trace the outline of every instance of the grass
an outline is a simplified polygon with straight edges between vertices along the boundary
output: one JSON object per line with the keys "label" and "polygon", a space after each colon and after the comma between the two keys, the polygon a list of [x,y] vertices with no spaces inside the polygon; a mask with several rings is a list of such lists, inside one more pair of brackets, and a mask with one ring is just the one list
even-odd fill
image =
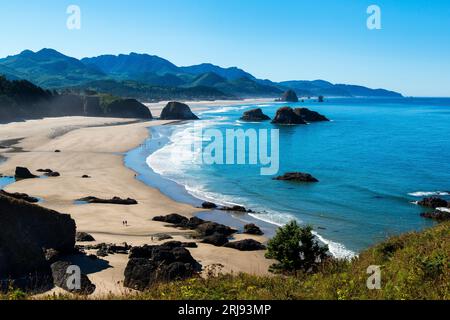
{"label": "grass", "polygon": [[[257,300],[261,299],[274,300],[319,299],[345,300],[354,299],[369,299],[408,300],[413,299],[446,300],[450,299],[450,259],[450,221],[420,232],[414,232],[391,238],[362,252],[359,257],[349,261],[331,261],[321,267],[318,273],[312,274],[257,276],[246,274],[221,274],[212,270],[208,278],[195,278],[183,281],[160,284],[143,293],[118,296],[105,296],[104,299],[121,299],[150,300],[154,299],[171,300],[185,299],[190,300]],[[366,282],[368,277],[367,268],[373,264],[381,267],[381,290],[367,290]],[[17,292],[12,292],[6,299],[27,298]],[[69,299],[73,297],[63,295],[50,297],[50,299]]]}

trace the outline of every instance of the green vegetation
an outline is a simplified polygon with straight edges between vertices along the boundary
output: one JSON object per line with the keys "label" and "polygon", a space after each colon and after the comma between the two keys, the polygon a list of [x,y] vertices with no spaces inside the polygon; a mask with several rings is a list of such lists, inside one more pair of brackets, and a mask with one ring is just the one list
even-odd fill
{"label": "green vegetation", "polygon": [[266,258],[278,260],[280,262],[271,266],[271,271],[276,272],[293,272],[300,270],[307,272],[314,272],[323,261],[327,259],[328,246],[323,247],[319,245],[312,233],[312,227],[308,226],[301,228],[296,221],[292,221],[278,229],[276,235],[268,243],[268,250],[266,254]]}
{"label": "green vegetation", "polygon": [[[161,299],[165,300],[192,299],[229,299],[233,300],[266,299],[272,300],[299,299],[329,299],[336,300],[359,299],[439,299],[446,300],[450,299],[450,259],[450,221],[420,232],[414,232],[391,238],[361,253],[359,257],[349,261],[327,260],[319,266],[316,273],[298,272],[294,275],[255,276],[246,274],[220,274],[220,270],[211,269],[207,278],[196,278],[183,281],[161,284],[144,293],[102,297],[106,299]],[[381,290],[370,290],[365,286],[368,277],[367,268],[372,265],[381,266]],[[0,298],[9,299],[21,299],[25,297],[20,291],[14,291]],[[89,299],[85,297],[68,295],[54,295],[46,299]]]}

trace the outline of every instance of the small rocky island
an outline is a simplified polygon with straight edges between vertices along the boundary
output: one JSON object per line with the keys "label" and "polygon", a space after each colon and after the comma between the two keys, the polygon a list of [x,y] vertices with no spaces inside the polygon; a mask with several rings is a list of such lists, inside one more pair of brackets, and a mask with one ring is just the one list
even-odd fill
{"label": "small rocky island", "polygon": [[183,103],[172,101],[167,104],[162,111],[160,117],[161,120],[198,120],[199,118],[193,113],[192,112],[189,106]]}
{"label": "small rocky island", "polygon": [[281,176],[274,178],[274,180],[285,181],[302,182],[315,183],[320,181],[311,175],[311,174],[299,172],[288,172]]}
{"label": "small rocky island", "polygon": [[243,116],[240,119],[240,120],[245,121],[263,121],[270,120],[270,117],[264,114],[261,108],[256,108],[258,109],[254,109],[244,112]]}
{"label": "small rocky island", "polygon": [[315,111],[310,110],[307,108],[296,108],[295,107],[294,112],[298,115],[305,121],[309,123],[313,122],[317,122],[330,121],[328,118],[323,115],[322,115]]}
{"label": "small rocky island", "polygon": [[273,124],[291,125],[306,124],[307,124],[307,122],[303,120],[301,116],[294,112],[294,110],[290,107],[283,107],[279,109],[278,109],[275,117],[272,121]]}

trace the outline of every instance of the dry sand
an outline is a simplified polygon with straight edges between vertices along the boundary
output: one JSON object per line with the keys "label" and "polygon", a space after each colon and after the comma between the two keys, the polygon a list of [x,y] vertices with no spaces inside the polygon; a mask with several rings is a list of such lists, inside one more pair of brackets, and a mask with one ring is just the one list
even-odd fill
{"label": "dry sand", "polygon": [[[187,241],[187,232],[168,227],[161,223],[152,221],[153,216],[175,213],[191,216],[200,210],[189,205],[175,202],[156,189],[150,187],[135,179],[135,172],[125,167],[123,161],[123,153],[139,146],[149,135],[148,127],[169,123],[159,120],[131,123],[129,119],[65,117],[63,118],[52,118],[0,125],[0,141],[20,139],[13,149],[0,149],[0,156],[5,156],[8,160],[0,165],[0,174],[13,175],[16,166],[25,166],[37,175],[36,170],[49,168],[60,173],[61,177],[53,178],[23,180],[8,186],[6,190],[10,192],[23,192],[42,199],[41,205],[60,212],[70,214],[77,224],[77,231],[83,231],[92,234],[98,243],[127,243],[133,245],[152,244],[151,236],[160,233],[169,233],[177,240]],[[224,272],[244,272],[256,274],[266,274],[271,261],[264,258],[264,252],[242,252],[232,249],[215,247],[210,245],[199,244],[198,248],[190,249],[193,256],[204,266],[222,264]],[[126,292],[121,283],[124,278],[123,274],[128,258],[124,255],[109,255],[94,266],[85,261],[79,261],[82,267],[97,287],[95,295]],[[95,204],[83,205],[74,205],[74,200],[85,196],[135,198],[139,204],[130,206]],[[190,103],[194,112],[211,105],[220,106],[243,103],[244,102],[200,102]],[[155,115],[159,114],[158,109],[161,104],[151,104],[150,108]],[[245,103],[262,103],[268,100],[247,100]],[[122,226],[124,219],[128,221],[129,227]],[[86,174],[93,178],[87,179],[80,178]],[[244,235],[237,235],[236,239],[243,239]],[[252,237],[261,241],[263,237]]]}

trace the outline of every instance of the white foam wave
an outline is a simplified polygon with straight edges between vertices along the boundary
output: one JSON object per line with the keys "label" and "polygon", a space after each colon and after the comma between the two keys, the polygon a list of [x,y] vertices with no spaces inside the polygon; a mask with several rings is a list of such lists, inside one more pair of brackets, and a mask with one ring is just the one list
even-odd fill
{"label": "white foam wave", "polygon": [[450,213],[450,208],[443,207],[439,207],[435,209],[442,212],[445,212]]}
{"label": "white foam wave", "polygon": [[[194,141],[201,141],[201,137],[196,137],[198,126],[205,127],[217,124],[226,119],[222,117],[211,120],[207,120],[196,122],[196,128],[191,124],[177,126],[168,139],[170,142],[150,155],[147,159],[148,166],[156,173],[184,187],[189,194],[204,201],[211,201],[224,206],[245,204],[247,200],[243,198],[234,196],[233,197],[208,191],[202,184],[193,177],[187,176],[187,173],[200,166],[201,147],[196,149],[192,147]],[[252,208],[261,211],[261,213],[250,213],[252,217],[277,226],[281,226],[295,219],[301,223],[303,222],[291,214],[272,211],[266,211],[262,208]],[[338,258],[348,259],[357,255],[354,252],[347,249],[344,245],[327,239],[315,232],[315,236],[322,242],[328,245],[332,255]]]}
{"label": "white foam wave", "polygon": [[449,192],[445,191],[436,191],[430,192],[422,191],[418,191],[416,192],[408,193],[408,195],[415,197],[422,197],[439,196],[449,196],[450,194]]}

